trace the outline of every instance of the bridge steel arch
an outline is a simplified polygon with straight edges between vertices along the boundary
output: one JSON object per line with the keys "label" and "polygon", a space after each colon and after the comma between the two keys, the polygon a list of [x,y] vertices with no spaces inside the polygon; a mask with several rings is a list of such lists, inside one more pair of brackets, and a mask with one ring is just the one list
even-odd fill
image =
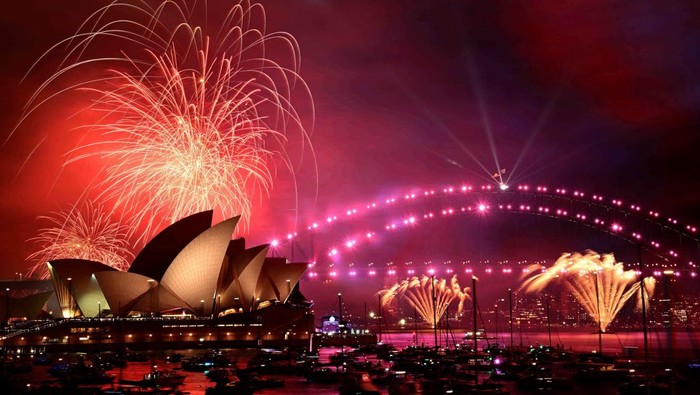
{"label": "bridge steel arch", "polygon": [[[295,253],[320,266],[309,271],[308,276],[317,275],[327,257],[343,253],[344,248],[361,248],[366,241],[380,235],[385,236],[435,219],[468,215],[490,215],[496,213],[510,213],[542,216],[575,223],[615,237],[638,246],[640,250],[657,258],[664,266],[658,270],[673,270],[677,275],[685,271],[695,278],[697,265],[700,260],[700,237],[696,226],[681,220],[621,199],[607,198],[599,194],[590,194],[577,189],[553,188],[542,186],[517,185],[506,189],[491,185],[474,186],[465,183],[437,188],[420,189],[415,188],[366,203],[353,206],[342,211],[310,222],[302,231],[288,233],[272,243],[280,248],[287,248],[293,261]],[[316,240],[318,234],[331,235],[340,226],[351,229],[356,228],[353,236],[321,246]],[[381,269],[366,268],[368,273]],[[396,212],[413,213],[400,215]]]}

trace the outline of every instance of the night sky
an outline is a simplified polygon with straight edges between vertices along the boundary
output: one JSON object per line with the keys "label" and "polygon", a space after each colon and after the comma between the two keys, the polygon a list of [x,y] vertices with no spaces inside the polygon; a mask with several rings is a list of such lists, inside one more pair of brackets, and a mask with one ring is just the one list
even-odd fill
{"label": "night sky", "polygon": [[[413,1],[265,0],[268,31],[286,31],[295,37],[301,49],[301,74],[313,94],[316,114],[312,140],[319,172],[317,180],[308,162],[299,175],[300,208],[296,220],[301,228],[313,219],[412,187],[428,187],[468,181],[476,185],[493,182],[490,174],[502,167],[511,182],[575,188],[639,204],[700,225],[698,170],[700,166],[698,126],[700,122],[700,7],[693,1],[473,1]],[[16,131],[0,148],[0,261],[0,277],[10,278],[27,267],[25,259],[37,246],[27,242],[41,225],[35,218],[77,202],[94,173],[88,164],[63,166],[67,152],[80,142],[74,129],[83,119],[73,115],[86,104],[76,92],[43,106],[17,127],[28,97],[56,68],[51,59],[39,65],[23,82],[22,77],[37,59],[55,42],[72,34],[101,1],[75,0],[68,2],[28,1],[7,4],[0,15],[2,61],[0,65],[0,126],[4,140],[16,126]],[[479,250],[478,259],[516,258],[534,238],[528,228],[533,222],[509,216],[475,238],[470,228],[449,224],[449,232],[460,236],[452,245],[453,256]],[[281,173],[270,198],[259,204],[251,219],[250,244],[261,243],[294,228],[293,194],[288,177]],[[520,247],[499,250],[499,229],[518,229],[511,238],[523,237]],[[558,250],[593,248],[590,232],[580,232],[578,239],[555,246]],[[537,223],[540,240],[555,240],[560,225],[545,221]],[[421,255],[435,242],[427,234],[416,233],[410,244],[424,246],[409,253]],[[496,165],[487,133],[490,129],[498,160]],[[210,8],[214,11],[229,2],[211,1]],[[377,261],[405,258],[376,255]]]}

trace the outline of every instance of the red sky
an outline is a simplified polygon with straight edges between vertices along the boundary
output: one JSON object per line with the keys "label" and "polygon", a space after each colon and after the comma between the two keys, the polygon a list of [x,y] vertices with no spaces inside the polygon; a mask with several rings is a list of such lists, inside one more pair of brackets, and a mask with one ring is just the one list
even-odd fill
{"label": "red sky", "polygon": [[[617,1],[529,2],[433,1],[429,2],[310,0],[302,1],[264,0],[268,30],[292,33],[301,47],[301,74],[313,92],[316,114],[313,144],[319,169],[317,198],[313,173],[308,165],[300,175],[300,224],[352,202],[366,201],[399,188],[471,180],[478,184],[496,167],[485,130],[491,129],[501,168],[522,182],[566,186],[615,196],[698,222],[698,120],[700,10],[692,1]],[[71,93],[38,109],[0,148],[0,224],[0,277],[11,277],[26,266],[25,257],[37,247],[25,241],[34,236],[40,223],[35,218],[74,203],[96,173],[90,165],[64,166],[66,152],[77,144],[78,135],[72,128],[89,120],[75,113],[87,103],[81,93]],[[9,4],[0,16],[2,61],[0,68],[0,126],[5,138],[17,126],[28,97],[51,72],[56,58],[43,63],[21,83],[24,74],[49,46],[73,33],[84,19],[103,2],[76,0],[68,3],[32,0]],[[271,198],[256,209],[249,239],[261,243],[294,225],[293,202],[289,179],[280,174]],[[229,2],[210,1],[213,12]],[[482,170],[473,158],[482,162],[489,172]]]}

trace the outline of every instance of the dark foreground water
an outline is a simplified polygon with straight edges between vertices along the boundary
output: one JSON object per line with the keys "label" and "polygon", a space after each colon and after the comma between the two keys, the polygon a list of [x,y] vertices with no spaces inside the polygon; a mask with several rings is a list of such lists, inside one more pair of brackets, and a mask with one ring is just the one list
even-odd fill
{"label": "dark foreground water", "polygon": [[[677,332],[670,338],[664,333],[650,332],[648,338],[651,359],[669,364],[696,358],[700,352],[700,333],[686,332]],[[642,332],[624,332],[613,334],[603,334],[602,339],[603,353],[631,359],[642,360],[644,343]],[[159,352],[147,354],[148,362],[129,362],[126,368],[113,370],[108,372],[116,377],[115,382],[121,380],[139,380],[157,364],[159,370],[180,369],[180,363],[168,363],[167,356],[175,352]],[[338,394],[338,384],[318,384],[308,383],[303,377],[284,375],[275,375],[285,380],[284,388],[255,391],[259,395],[272,394],[304,395],[321,394]],[[600,337],[596,334],[587,332],[571,333],[562,333],[552,332],[551,341],[554,346],[560,345],[566,349],[581,352],[589,352],[598,349]],[[433,332],[419,332],[417,336],[412,333],[383,333],[381,341],[392,344],[399,349],[413,344],[432,346],[435,340]],[[574,388],[560,393],[605,395],[618,393],[617,384],[606,384],[591,382],[575,383]],[[193,395],[205,394],[206,388],[214,386],[202,372],[183,372],[188,376],[180,390]],[[547,332],[513,333],[513,345],[549,345],[550,337]],[[35,366],[31,375],[26,376],[27,383],[33,386],[39,386],[52,378],[47,372],[49,366]],[[227,350],[227,354],[239,368],[245,368],[248,362],[258,350]],[[464,333],[456,332],[448,335],[441,333],[438,337],[439,345],[453,347],[454,342],[473,342],[463,339]],[[510,345],[511,340],[510,333],[498,333],[487,340],[479,338],[479,348],[486,346],[486,342]],[[339,352],[339,348],[325,348],[320,350],[320,360],[327,363],[330,355]],[[700,393],[700,389],[696,392],[684,387],[673,392],[678,395]],[[203,353],[203,349],[179,351],[187,357]],[[532,394],[533,392],[518,391],[513,383],[508,383],[512,394]],[[69,357],[75,361],[79,356],[73,355]],[[382,394],[387,394],[386,389],[380,388]]]}

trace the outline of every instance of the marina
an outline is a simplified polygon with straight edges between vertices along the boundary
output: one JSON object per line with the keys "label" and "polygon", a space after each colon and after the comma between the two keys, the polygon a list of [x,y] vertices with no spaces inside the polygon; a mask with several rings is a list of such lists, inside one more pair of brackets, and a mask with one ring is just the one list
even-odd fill
{"label": "marina", "polygon": [[[83,393],[106,394],[110,393],[269,394],[330,394],[363,393],[397,394],[500,393],[525,394],[544,391],[583,394],[594,390],[602,394],[635,394],[633,387],[648,369],[657,393],[684,394],[700,382],[700,367],[694,362],[700,333],[674,333],[672,361],[667,351],[655,348],[648,368],[644,367],[643,355],[639,351],[644,344],[641,332],[626,332],[604,335],[604,355],[596,354],[598,338],[596,333],[559,333],[556,338],[562,342],[552,349],[542,345],[548,337],[547,332],[523,332],[524,345],[511,349],[495,343],[490,338],[478,339],[479,348],[478,359],[473,359],[470,342],[437,349],[432,347],[433,334],[428,330],[417,333],[388,332],[383,335],[388,343],[358,348],[323,347],[315,352],[249,348],[213,350],[168,350],[146,351],[127,357],[124,365],[97,365],[98,356],[79,353],[49,355],[51,363],[37,355],[8,355],[3,366],[4,388],[14,388],[13,393]],[[664,346],[668,343],[664,333],[651,335],[652,344]],[[204,361],[202,369],[189,367],[192,361]],[[62,366],[72,366],[73,371],[54,372]],[[510,333],[496,333],[493,338],[507,338]],[[661,375],[673,381],[660,385]]]}

